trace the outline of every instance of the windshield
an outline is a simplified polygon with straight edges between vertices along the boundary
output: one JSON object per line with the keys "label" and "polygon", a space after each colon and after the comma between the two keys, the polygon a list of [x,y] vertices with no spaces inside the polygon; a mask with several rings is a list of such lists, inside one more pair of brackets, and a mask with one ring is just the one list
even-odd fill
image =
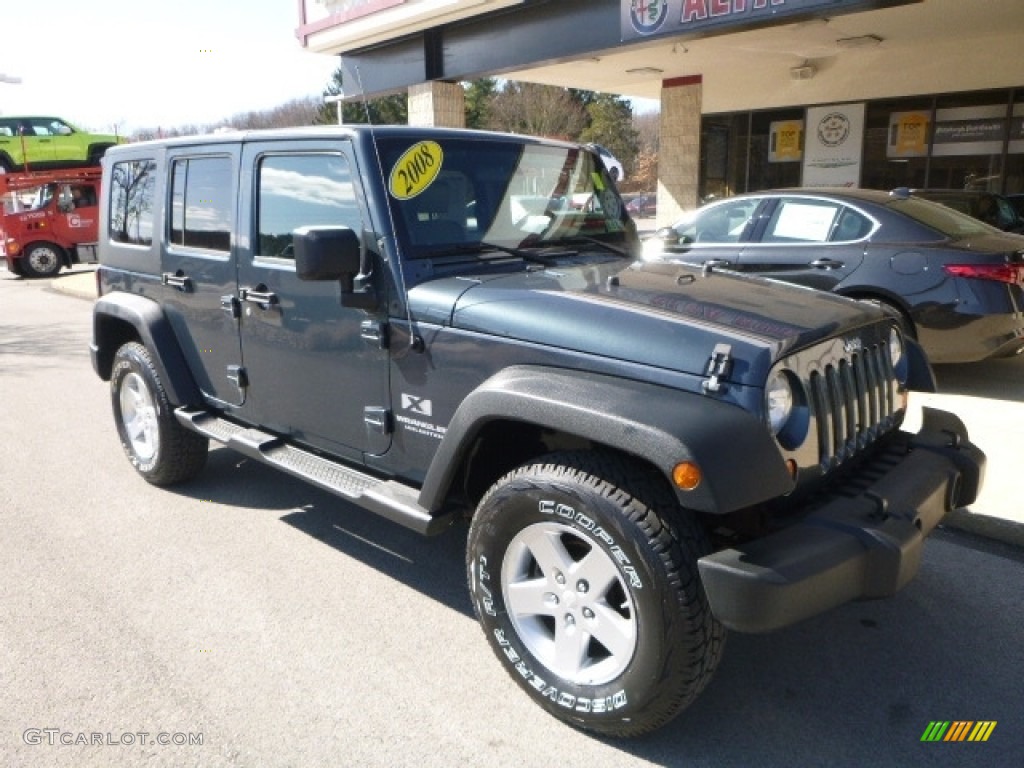
{"label": "windshield", "polygon": [[18,204],[16,210],[27,211],[42,209],[48,206],[52,200],[55,192],[56,184],[48,184],[24,190],[17,193],[16,199]]}
{"label": "windshield", "polygon": [[578,249],[582,243],[614,245],[629,252],[634,248],[635,233],[612,181],[598,166],[592,153],[580,148],[523,143],[513,139],[457,138],[421,141],[389,138],[378,142],[397,233],[406,258],[415,259],[472,251],[473,246],[512,249],[573,244]]}
{"label": "windshield", "polygon": [[916,197],[903,199],[894,199],[888,204],[894,209],[937,231],[950,238],[959,238],[976,235],[998,233],[997,229],[974,218],[945,205]]}

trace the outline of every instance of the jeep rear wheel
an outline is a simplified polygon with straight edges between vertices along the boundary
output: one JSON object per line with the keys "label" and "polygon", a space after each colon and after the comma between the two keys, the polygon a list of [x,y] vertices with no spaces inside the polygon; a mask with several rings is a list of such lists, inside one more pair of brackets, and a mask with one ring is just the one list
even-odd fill
{"label": "jeep rear wheel", "polygon": [[28,245],[21,258],[22,270],[25,276],[39,278],[52,277],[58,274],[64,262],[64,251],[58,246],[49,242],[39,242]]}
{"label": "jeep rear wheel", "polygon": [[122,346],[115,355],[111,378],[112,407],[119,436],[125,452],[135,469],[151,484],[163,486],[179,483],[192,478],[200,472],[205,464],[208,450],[207,439],[182,427],[174,417],[173,410],[148,350],[136,341]]}
{"label": "jeep rear wheel", "polygon": [[562,453],[518,469],[498,481],[480,503],[470,527],[467,554],[470,590],[476,612],[492,648],[517,683],[551,714],[575,726],[612,736],[635,736],[658,728],[683,710],[705,686],[719,663],[725,632],[711,614],[697,571],[697,559],[710,550],[706,537],[694,519],[681,513],[662,478],[642,465],[597,453]]}

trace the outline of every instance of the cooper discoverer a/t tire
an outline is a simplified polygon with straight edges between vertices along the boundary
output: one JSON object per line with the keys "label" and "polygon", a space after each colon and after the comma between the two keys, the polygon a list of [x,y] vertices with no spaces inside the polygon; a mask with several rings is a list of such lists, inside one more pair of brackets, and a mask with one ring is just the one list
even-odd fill
{"label": "cooper discoverer a/t tire", "polygon": [[114,359],[111,378],[111,396],[115,423],[125,452],[135,469],[150,483],[160,486],[171,485],[189,480],[199,473],[205,465],[208,449],[207,439],[182,427],[175,419],[172,408],[148,350],[141,343],[129,342],[118,349]]}
{"label": "cooper discoverer a/t tire", "polygon": [[522,467],[500,479],[483,498],[472,521],[467,547],[469,585],[476,613],[492,647],[516,682],[548,712],[575,726],[612,736],[634,736],[659,728],[688,705],[706,685],[721,658],[725,631],[712,616],[698,576],[697,559],[711,549],[697,521],[678,508],[666,483],[656,472],[638,463],[602,453],[558,453]]}

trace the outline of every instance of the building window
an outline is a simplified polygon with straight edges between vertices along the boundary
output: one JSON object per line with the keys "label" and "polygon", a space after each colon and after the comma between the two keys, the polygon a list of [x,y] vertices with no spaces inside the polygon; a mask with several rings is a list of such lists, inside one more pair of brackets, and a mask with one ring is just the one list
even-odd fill
{"label": "building window", "polygon": [[1019,194],[1024,193],[1024,87],[1016,91],[1010,118],[1007,151],[1004,168],[1004,187],[1003,191],[1007,194]]}
{"label": "building window", "polygon": [[917,188],[927,186],[928,161],[934,101],[930,96],[869,102],[866,109],[862,169],[862,187],[887,190],[900,187]]}
{"label": "building window", "polygon": [[935,121],[932,131],[931,158],[929,176],[929,187],[1001,191],[1003,186],[1003,156],[1009,124],[1009,93],[1004,90],[942,96],[936,100]]}

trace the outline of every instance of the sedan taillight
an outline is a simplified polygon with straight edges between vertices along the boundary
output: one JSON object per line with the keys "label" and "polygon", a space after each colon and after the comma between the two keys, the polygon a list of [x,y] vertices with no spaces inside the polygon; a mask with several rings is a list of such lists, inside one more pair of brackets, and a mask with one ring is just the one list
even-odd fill
{"label": "sedan taillight", "polygon": [[961,277],[992,280],[1024,286],[1024,264],[990,264],[986,265],[970,264],[955,264],[953,265],[943,265],[944,271],[951,275]]}

